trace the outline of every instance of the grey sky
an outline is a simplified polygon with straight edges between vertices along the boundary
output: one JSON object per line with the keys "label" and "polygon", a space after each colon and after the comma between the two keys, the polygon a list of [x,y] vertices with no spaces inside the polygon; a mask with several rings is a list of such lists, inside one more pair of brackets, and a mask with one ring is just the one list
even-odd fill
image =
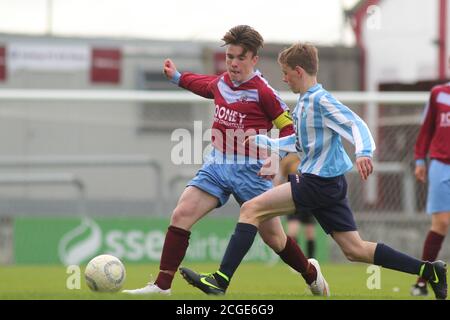
{"label": "grey sky", "polygon": [[56,35],[99,36],[128,37],[194,40],[219,40],[225,31],[236,24],[249,24],[262,33],[266,41],[276,42],[311,41],[322,44],[335,44],[343,42],[351,43],[348,33],[343,33],[342,7],[347,7],[354,4],[357,0],[274,0],[270,1],[258,0],[228,0],[224,1],[204,0],[32,0],[0,0],[0,32],[12,32],[42,34],[48,30],[48,4],[52,3],[51,31]]}

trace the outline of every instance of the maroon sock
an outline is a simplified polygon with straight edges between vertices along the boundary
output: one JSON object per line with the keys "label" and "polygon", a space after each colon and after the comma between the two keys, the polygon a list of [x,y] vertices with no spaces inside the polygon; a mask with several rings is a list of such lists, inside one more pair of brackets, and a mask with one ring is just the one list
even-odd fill
{"label": "maroon sock", "polygon": [[[425,261],[431,261],[429,262],[435,261],[441,248],[443,240],[444,240],[445,236],[430,230],[427,236],[424,244],[423,251],[422,260]],[[419,277],[417,281],[417,283],[421,282],[426,283],[426,280],[420,277]]]}
{"label": "maroon sock", "polygon": [[160,271],[156,280],[155,283],[161,289],[165,290],[170,288],[175,274],[184,257],[188,247],[190,232],[180,228],[173,226],[169,226],[166,235],[161,257],[160,266],[160,270],[168,271],[172,271],[174,273],[172,274]]}
{"label": "maroon sock", "polygon": [[316,280],[317,274],[315,267],[311,264],[310,264],[298,245],[292,237],[287,237],[286,247],[280,252],[278,254],[283,261],[291,267],[300,273],[307,283],[310,284]]}

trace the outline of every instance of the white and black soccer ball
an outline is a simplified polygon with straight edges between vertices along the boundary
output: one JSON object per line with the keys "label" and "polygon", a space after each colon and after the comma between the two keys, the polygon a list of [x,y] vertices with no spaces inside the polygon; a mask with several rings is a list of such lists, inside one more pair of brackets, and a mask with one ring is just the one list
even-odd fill
{"label": "white and black soccer ball", "polygon": [[87,265],[85,271],[85,277],[87,285],[92,291],[99,292],[115,292],[120,290],[126,278],[126,271],[124,265],[118,258],[111,255],[104,254],[94,257]]}

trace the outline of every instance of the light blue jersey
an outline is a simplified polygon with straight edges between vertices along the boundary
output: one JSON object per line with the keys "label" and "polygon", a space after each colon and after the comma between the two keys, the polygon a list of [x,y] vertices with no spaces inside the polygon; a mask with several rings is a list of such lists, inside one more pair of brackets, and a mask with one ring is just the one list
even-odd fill
{"label": "light blue jersey", "polygon": [[269,145],[274,149],[291,152],[297,152],[302,160],[299,166],[299,171],[325,177],[333,177],[341,175],[350,170],[353,165],[342,144],[341,136],[350,142],[355,146],[355,157],[372,157],[375,147],[375,143],[367,126],[363,120],[346,106],[338,101],[318,83],[307,90],[305,94],[300,95],[293,113],[296,134],[279,139],[272,139],[258,136],[256,143],[260,145]]}

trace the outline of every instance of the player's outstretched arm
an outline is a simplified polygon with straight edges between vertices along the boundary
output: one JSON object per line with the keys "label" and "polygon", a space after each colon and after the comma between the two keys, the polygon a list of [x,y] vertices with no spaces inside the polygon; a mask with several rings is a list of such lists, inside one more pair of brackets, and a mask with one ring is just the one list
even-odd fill
{"label": "player's outstretched arm", "polygon": [[179,86],[205,98],[214,99],[214,92],[211,85],[213,81],[219,77],[216,75],[205,75],[188,72],[183,72],[183,75],[178,71],[176,66],[171,59],[165,59],[163,67],[163,72],[165,76],[169,79],[169,81]]}
{"label": "player's outstretched arm", "polygon": [[272,151],[281,152],[279,151],[286,152],[296,152],[295,146],[296,138],[295,134],[291,134],[291,135],[280,138],[271,138],[266,135],[262,134],[250,136],[245,139],[244,144],[249,144],[250,147],[255,146],[257,147],[271,149]]}
{"label": "player's outstretched arm", "polygon": [[164,62],[164,64],[163,71],[166,77],[170,80],[172,80],[175,74],[178,72],[176,66],[171,59],[166,59]]}

